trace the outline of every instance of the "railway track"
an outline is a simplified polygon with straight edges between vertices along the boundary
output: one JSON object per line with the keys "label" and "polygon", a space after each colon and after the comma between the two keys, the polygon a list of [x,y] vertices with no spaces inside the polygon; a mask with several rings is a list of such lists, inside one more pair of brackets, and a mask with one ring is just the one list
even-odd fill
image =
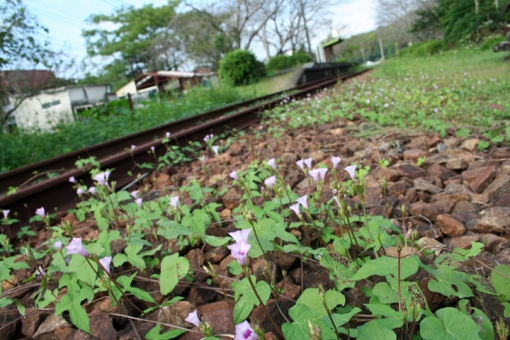
{"label": "railway track", "polygon": [[[91,186],[92,182],[89,173],[90,165],[79,169],[74,166],[76,161],[94,156],[103,168],[114,168],[109,178],[117,182],[117,188],[121,188],[148,170],[134,168],[134,161],[138,164],[154,161],[154,155],[148,151],[153,147],[157,158],[167,151],[163,141],[167,132],[171,132],[171,145],[186,146],[191,141],[202,141],[207,134],[220,135],[232,129],[241,130],[259,122],[258,112],[275,107],[282,100],[279,96],[290,92],[289,98],[300,99],[320,89],[334,85],[340,80],[344,80],[357,76],[365,71],[361,71],[310,83],[288,90],[228,106],[183,119],[79,150],[0,174],[0,208],[11,210],[11,214],[21,221],[18,227],[12,227],[6,232],[10,238],[33,216],[36,209],[43,206],[51,213],[55,207],[58,211],[70,209],[76,205],[76,193],[68,179],[72,176],[79,181]],[[34,173],[45,174],[51,172],[60,174],[56,177],[44,180],[34,177]],[[5,194],[10,187],[19,187],[16,192],[9,195]],[[136,145],[135,150],[130,150],[131,145]]]}

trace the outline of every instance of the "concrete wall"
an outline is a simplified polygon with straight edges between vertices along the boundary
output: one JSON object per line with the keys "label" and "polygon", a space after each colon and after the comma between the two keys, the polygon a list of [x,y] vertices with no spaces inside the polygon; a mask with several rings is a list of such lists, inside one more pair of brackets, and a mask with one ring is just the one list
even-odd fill
{"label": "concrete wall", "polygon": [[116,94],[117,98],[126,97],[128,93],[133,94],[137,93],[135,81],[133,80],[131,81],[118,90],[117,89]]}
{"label": "concrete wall", "polygon": [[[50,91],[46,91],[38,95],[25,99],[15,112],[15,116],[16,124],[21,128],[29,130],[35,130],[40,129],[44,131],[52,131],[59,122],[70,123],[74,121],[70,99],[68,93],[65,88],[61,88]],[[14,101],[15,99],[10,99]]]}

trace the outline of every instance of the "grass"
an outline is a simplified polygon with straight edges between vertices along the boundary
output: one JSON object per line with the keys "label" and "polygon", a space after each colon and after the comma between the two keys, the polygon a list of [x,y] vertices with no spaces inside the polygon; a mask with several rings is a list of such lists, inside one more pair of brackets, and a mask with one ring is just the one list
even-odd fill
{"label": "grass", "polygon": [[293,72],[281,75],[268,78],[264,78],[260,81],[254,84],[243,86],[236,87],[236,89],[241,95],[253,97],[257,97],[266,95],[284,90],[286,85]]}

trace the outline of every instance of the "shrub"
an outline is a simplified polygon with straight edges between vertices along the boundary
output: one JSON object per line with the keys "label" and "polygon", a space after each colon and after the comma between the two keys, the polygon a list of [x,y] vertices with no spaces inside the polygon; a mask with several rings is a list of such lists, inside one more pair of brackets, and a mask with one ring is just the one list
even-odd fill
{"label": "shrub", "polygon": [[270,59],[270,61],[266,64],[266,68],[267,72],[272,72],[282,70],[288,68],[293,67],[295,64],[294,60],[290,57],[286,55],[278,55]]}
{"label": "shrub", "polygon": [[304,52],[298,51],[291,56],[291,58],[294,62],[294,65],[305,64],[303,63],[312,62],[313,60],[313,58],[311,56]]}
{"label": "shrub", "polygon": [[220,62],[220,68],[219,73],[222,80],[230,83],[233,85],[245,85],[255,81],[265,75],[265,69],[263,63],[257,60],[254,54],[249,51],[241,50],[240,49],[227,53],[224,58]]}
{"label": "shrub", "polygon": [[401,57],[424,57],[433,55],[438,54],[449,49],[449,46],[442,40],[430,40],[406,48],[401,51],[400,54]]}

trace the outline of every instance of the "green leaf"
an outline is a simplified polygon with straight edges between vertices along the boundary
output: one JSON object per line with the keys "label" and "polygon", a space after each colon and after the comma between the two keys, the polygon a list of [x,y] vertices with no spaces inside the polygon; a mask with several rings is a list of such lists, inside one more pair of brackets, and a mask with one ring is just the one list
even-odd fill
{"label": "green leaf", "polygon": [[88,314],[85,310],[81,305],[81,301],[78,299],[71,300],[70,295],[64,295],[57,304],[55,308],[55,314],[59,314],[66,310],[69,311],[70,317],[73,324],[82,330],[90,334],[90,322]]}
{"label": "green leaf", "polygon": [[[339,314],[335,313],[331,315],[334,322],[337,328],[343,325],[349,321],[354,315],[360,312],[361,312],[361,308],[355,307],[350,312],[342,314]],[[328,327],[332,328],[332,326],[331,322],[328,317],[323,317],[322,319]]]}
{"label": "green leaf", "polygon": [[484,340],[491,340],[495,339],[494,335],[494,329],[490,320],[484,312],[479,309],[474,307],[468,306],[469,300],[460,300],[459,303],[459,308],[461,312],[471,317],[476,323],[482,327],[479,336]]}
{"label": "green leaf", "polygon": [[389,329],[384,327],[378,320],[373,320],[357,328],[358,332],[357,340],[396,340],[396,335],[393,331]]}
{"label": "green leaf", "polygon": [[492,284],[497,292],[499,294],[505,297],[506,300],[510,300],[510,266],[502,264],[497,266],[492,270],[491,274],[491,278]]}
{"label": "green leaf", "polygon": [[449,307],[438,310],[436,313],[437,317],[433,316],[425,318],[420,324],[420,335],[426,340],[478,340],[482,339],[478,335],[480,328],[472,319],[455,308]]}
{"label": "green leaf", "polygon": [[[296,302],[296,304],[301,304],[305,305],[317,313],[322,317],[328,314],[323,305],[320,297],[318,288],[307,288],[303,293]],[[331,310],[338,305],[343,305],[345,302],[345,297],[340,293],[334,290],[330,290],[325,293],[324,298],[326,302],[328,309]]]}
{"label": "green leaf", "polygon": [[[388,275],[392,275],[397,279],[398,267],[398,260],[399,259],[385,256],[381,257],[367,261],[357,272],[351,279],[357,281],[364,279],[373,275],[384,276]],[[401,274],[401,280],[402,280],[417,272],[419,264],[415,256],[408,258],[401,258],[401,266],[400,270]]]}
{"label": "green leaf", "polygon": [[203,238],[204,241],[213,247],[219,247],[227,243],[231,238],[229,237],[219,237],[207,235],[206,234]]}
{"label": "green leaf", "polygon": [[165,219],[160,219],[156,224],[163,228],[158,228],[158,234],[166,239],[173,239],[177,238],[182,235],[191,235],[192,231],[187,227],[181,224],[171,220]]}
{"label": "green leaf", "polygon": [[439,293],[448,297],[452,296],[456,296],[462,298],[473,296],[473,294],[469,286],[465,283],[468,279],[467,274],[462,272],[456,271],[454,267],[444,265],[440,265],[437,270],[427,270],[436,278],[429,281],[428,286],[429,289],[434,292]]}
{"label": "green leaf", "polygon": [[290,323],[284,323],[282,326],[282,331],[287,339],[298,340],[310,340],[309,332],[309,328],[306,326],[298,324]]}
{"label": "green leaf", "polygon": [[77,278],[92,287],[94,286],[96,279],[96,272],[98,267],[96,263],[90,260],[90,264],[86,258],[80,255],[76,254],[72,254],[71,259],[69,263],[69,272],[76,274]]}
{"label": "green leaf", "polygon": [[489,147],[490,143],[489,142],[484,140],[480,140],[478,143],[478,146],[479,150],[483,150]]}
{"label": "green leaf", "polygon": [[160,285],[161,294],[165,295],[171,292],[175,287],[179,281],[179,279],[184,277],[188,272],[190,267],[189,263],[187,259],[183,257],[179,257],[179,253],[175,253],[164,258],[161,263],[161,272],[159,281]]}
{"label": "green leaf", "polygon": [[400,327],[403,325],[403,315],[402,311],[397,311],[393,309],[389,306],[381,303],[375,304],[365,304],[366,307],[371,311],[373,315],[384,316],[384,318],[377,320],[383,326],[388,329],[392,329]]}
{"label": "green leaf", "polygon": [[186,330],[177,329],[173,329],[166,332],[162,334],[160,334],[161,326],[162,325],[158,324],[148,332],[145,336],[147,339],[152,340],[164,340],[176,338],[182,334],[186,333]]}
{"label": "green leaf", "polygon": [[[251,311],[253,310],[254,306],[258,306],[260,303],[253,290],[248,280],[248,278],[244,278],[243,280],[233,283],[232,286],[235,292],[235,296],[236,304],[234,307],[234,319],[236,324],[246,319]],[[255,288],[263,303],[266,303],[269,298],[271,293],[271,289],[268,283],[264,281],[260,281],[255,284]],[[255,276],[251,276],[252,281],[255,282]]]}

